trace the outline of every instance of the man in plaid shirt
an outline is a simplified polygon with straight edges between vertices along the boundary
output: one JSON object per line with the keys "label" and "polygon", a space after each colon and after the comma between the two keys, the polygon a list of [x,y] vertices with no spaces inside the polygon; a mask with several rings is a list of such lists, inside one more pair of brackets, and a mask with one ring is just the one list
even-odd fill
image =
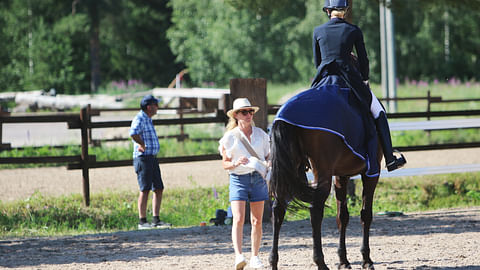
{"label": "man in plaid shirt", "polygon": [[[136,173],[140,191],[138,202],[139,220],[138,229],[145,229],[167,227],[171,225],[160,221],[159,214],[164,186],[161,176],[159,165],[156,156],[160,148],[157,135],[151,118],[157,113],[158,107],[158,100],[151,95],[146,95],[141,101],[141,110],[132,121],[129,133],[134,142],[133,158],[133,162]],[[149,192],[151,189],[153,192],[152,206],[153,210],[153,220],[151,224],[147,222],[146,214]]]}

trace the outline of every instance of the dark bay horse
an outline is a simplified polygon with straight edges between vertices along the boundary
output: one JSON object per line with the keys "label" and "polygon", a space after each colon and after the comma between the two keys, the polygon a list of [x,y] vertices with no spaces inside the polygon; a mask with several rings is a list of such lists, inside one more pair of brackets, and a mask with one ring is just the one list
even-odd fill
{"label": "dark bay horse", "polygon": [[[337,224],[340,234],[338,253],[340,261],[339,269],[351,269],[350,263],[347,258],[345,241],[347,225],[349,221],[349,213],[347,207],[347,183],[350,176],[361,174],[363,186],[362,200],[361,221],[363,228],[363,239],[360,250],[363,257],[362,264],[363,269],[374,269],[370,256],[369,239],[369,232],[372,219],[372,205],[374,193],[378,180],[378,176],[370,177],[366,175],[366,166],[365,161],[353,154],[340,137],[335,134],[323,130],[309,129],[295,126],[281,120],[274,122],[271,132],[272,148],[272,175],[269,185],[270,194],[275,200],[273,206],[273,244],[269,259],[272,269],[277,269],[279,232],[284,219],[287,207],[297,205],[297,202],[306,202],[309,206],[313,238],[313,259],[319,269],[329,269],[325,263],[322,250],[321,229],[325,203],[329,195],[332,183],[332,176],[336,176],[335,181],[335,192],[337,203]],[[305,170],[307,166],[311,167],[314,177],[314,183],[309,183],[306,177]],[[380,163],[382,156],[382,152],[379,148],[377,161]]]}

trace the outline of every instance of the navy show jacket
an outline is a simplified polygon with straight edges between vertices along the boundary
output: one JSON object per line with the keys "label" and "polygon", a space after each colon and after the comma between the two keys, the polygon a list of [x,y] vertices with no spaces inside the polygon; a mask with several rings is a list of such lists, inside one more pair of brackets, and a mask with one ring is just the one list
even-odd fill
{"label": "navy show jacket", "polygon": [[[322,73],[323,69],[331,63],[335,62],[341,67],[350,72],[357,69],[364,81],[369,80],[369,62],[366,51],[363,36],[361,29],[357,26],[349,23],[343,19],[338,18],[334,18],[315,28],[313,34],[313,54],[315,67],[317,68],[317,75]],[[358,66],[354,66],[351,59],[351,54],[355,45],[358,61]]]}

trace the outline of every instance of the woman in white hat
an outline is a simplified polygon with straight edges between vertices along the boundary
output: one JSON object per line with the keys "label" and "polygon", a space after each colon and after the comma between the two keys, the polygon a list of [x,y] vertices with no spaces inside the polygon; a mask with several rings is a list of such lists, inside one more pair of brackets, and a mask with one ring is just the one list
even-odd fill
{"label": "woman in white hat", "polygon": [[263,130],[254,126],[253,117],[260,107],[252,106],[247,98],[239,98],[234,101],[232,109],[227,112],[229,119],[226,132],[219,142],[219,150],[222,156],[222,160],[223,168],[229,172],[230,183],[229,188],[229,198],[233,215],[232,232],[232,240],[235,253],[235,269],[243,269],[246,264],[245,258],[242,252],[243,226],[245,218],[245,208],[247,199],[250,203],[251,231],[251,250],[250,267],[255,268],[261,268],[264,266],[258,256],[262,232],[262,221],[264,206],[264,201],[268,199],[268,189],[266,181],[255,169],[255,160],[247,149],[246,143],[250,145],[256,153],[261,162],[265,162],[268,158],[270,148],[269,137]]}

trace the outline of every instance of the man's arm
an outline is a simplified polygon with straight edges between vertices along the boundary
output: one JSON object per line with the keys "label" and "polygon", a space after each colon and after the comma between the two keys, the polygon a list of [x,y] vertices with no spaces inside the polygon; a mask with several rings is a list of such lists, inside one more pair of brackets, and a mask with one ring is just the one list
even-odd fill
{"label": "man's arm", "polygon": [[139,146],[138,151],[141,152],[145,152],[145,149],[146,147],[144,142],[139,134],[134,134],[130,136],[132,137],[131,138],[138,144],[139,144]]}

